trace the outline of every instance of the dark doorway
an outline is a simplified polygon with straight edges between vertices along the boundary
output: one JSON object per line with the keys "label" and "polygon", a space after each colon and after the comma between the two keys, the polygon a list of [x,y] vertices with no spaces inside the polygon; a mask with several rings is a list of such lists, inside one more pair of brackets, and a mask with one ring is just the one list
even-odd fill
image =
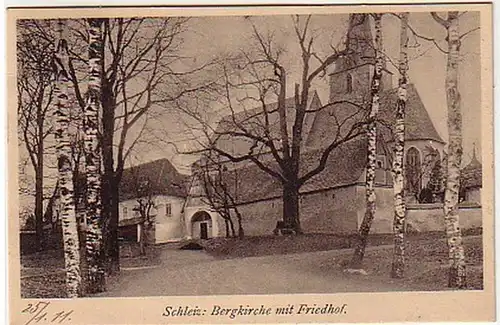
{"label": "dark doorway", "polygon": [[208,227],[207,223],[200,223],[200,238],[203,239],[208,239]]}
{"label": "dark doorway", "polygon": [[212,220],[210,214],[205,211],[197,211],[193,216],[191,220],[192,224],[191,228],[192,232],[191,233],[193,237],[203,239],[208,239],[211,235]]}

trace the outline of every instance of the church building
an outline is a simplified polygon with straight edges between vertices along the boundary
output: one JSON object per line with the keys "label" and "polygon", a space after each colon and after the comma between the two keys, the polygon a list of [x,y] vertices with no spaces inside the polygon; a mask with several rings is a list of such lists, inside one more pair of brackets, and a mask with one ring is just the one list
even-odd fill
{"label": "church building", "polygon": [[[338,61],[329,77],[330,83],[329,103],[322,103],[316,93],[312,95],[307,108],[315,113],[306,114],[304,125],[301,169],[308,170],[316,164],[320,154],[332,142],[333,130],[340,120],[348,122],[349,116],[356,115],[352,102],[365,103],[370,100],[370,88],[375,62],[374,46],[369,15],[363,14],[350,15],[346,44],[349,54]],[[364,215],[365,205],[365,170],[367,158],[367,139],[363,135],[343,144],[331,153],[325,169],[305,183],[300,190],[300,210],[301,226],[305,232],[325,232],[347,234],[356,232]],[[247,235],[270,234],[282,216],[282,189],[280,183],[250,161],[230,166],[227,172],[237,203],[238,209],[243,216],[243,225]],[[405,190],[407,203],[417,202],[419,193],[429,180],[424,168],[429,161],[442,158],[445,143],[436,130],[415,86],[411,84],[407,88],[408,94],[405,121]],[[391,169],[392,147],[392,126],[394,122],[397,96],[397,88],[393,88],[391,72],[384,68],[379,116],[376,181],[377,209],[372,231],[382,233],[392,232],[393,196]],[[200,198],[203,194],[195,179],[186,206],[191,213],[205,211],[212,216],[211,223],[218,224],[217,229],[223,229],[223,222]],[[234,153],[246,153],[251,145],[246,139],[226,136],[218,139],[217,146]],[[233,123],[259,117],[260,106],[253,110],[246,110],[223,119],[219,124],[219,128],[228,128]],[[287,117],[294,121],[294,99],[289,97],[286,101]],[[278,127],[270,113],[270,128]],[[268,111],[272,111],[275,103],[268,105]],[[213,232],[214,236],[223,234]],[[203,158],[198,163],[203,164]]]}
{"label": "church building", "polygon": [[[315,90],[310,94],[303,126],[300,166],[301,175],[317,166],[319,158],[341,128],[351,125],[364,116],[359,103],[370,103],[370,91],[375,59],[369,14],[352,14],[350,18],[346,42],[348,54],[337,61],[329,76],[330,94],[327,103],[322,103]],[[365,180],[367,156],[367,138],[363,134],[342,144],[330,153],[324,170],[303,183],[299,192],[299,211],[302,230],[307,233],[353,234],[357,232],[365,212]],[[201,174],[212,161],[210,157],[204,155],[192,167],[192,175],[188,178],[177,173],[168,161],[162,160],[138,169],[147,170],[149,183],[154,185],[155,213],[155,242],[159,243],[186,238],[205,239],[227,235],[228,224],[221,213],[210,204]],[[418,203],[420,194],[429,182],[433,163],[443,160],[445,143],[438,133],[429,116],[425,107],[415,86],[410,83],[407,90],[407,102],[405,118],[404,177],[407,212],[407,229],[418,231],[443,230],[442,206],[438,203],[423,205]],[[271,235],[283,215],[282,184],[251,161],[232,162],[221,162],[217,178],[221,179],[241,217],[241,222],[246,236]],[[391,173],[393,141],[392,130],[395,119],[397,91],[392,82],[393,75],[384,66],[377,130],[376,202],[377,207],[371,233],[391,233],[393,220],[393,182]],[[264,125],[264,113],[263,106],[236,112],[218,122],[215,134],[222,134],[216,140],[217,147],[236,156],[247,154],[254,144],[246,138],[223,130],[232,130],[236,127]],[[122,194],[120,223],[122,231],[140,234],[141,217],[129,214],[137,204],[137,180],[130,169]],[[267,103],[265,123],[269,135],[280,137],[280,126],[276,103]],[[481,226],[481,208],[469,207],[461,221],[463,229]],[[294,97],[284,101],[287,125],[291,129],[296,113]],[[261,151],[258,159],[270,168],[276,167],[271,153]],[[476,175],[477,164],[475,159],[464,171],[464,175]],[[476,197],[476,184],[468,181],[468,195]]]}

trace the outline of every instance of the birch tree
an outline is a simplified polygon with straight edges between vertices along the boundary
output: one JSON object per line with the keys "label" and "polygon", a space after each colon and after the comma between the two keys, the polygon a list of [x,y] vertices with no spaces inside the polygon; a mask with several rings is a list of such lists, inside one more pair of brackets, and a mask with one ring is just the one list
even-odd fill
{"label": "birch tree", "polygon": [[88,289],[90,293],[100,292],[104,291],[104,285],[105,279],[103,261],[103,246],[101,204],[101,155],[98,138],[99,128],[99,117],[101,92],[102,74],[102,57],[103,53],[102,38],[102,32],[101,28],[103,21],[102,19],[88,19],[89,31],[89,56],[88,61],[89,65],[88,100],[84,113],[85,147],[84,145],[85,161],[85,168],[87,188],[86,189],[86,214],[87,220],[86,243],[86,250],[88,269]]}
{"label": "birch tree", "polygon": [[[134,133],[136,127],[147,119],[150,110],[156,110],[157,114],[185,95],[198,91],[207,85],[197,79],[197,73],[202,74],[209,63],[195,64],[182,52],[183,38],[189,19],[184,17],[138,18],[104,18],[102,25],[102,38],[103,56],[101,60],[103,73],[101,83],[102,130],[99,134],[100,147],[102,152],[101,208],[106,266],[107,273],[119,272],[118,218],[119,186],[123,172],[125,161],[139,141],[143,132]],[[74,90],[73,94],[82,112],[88,104],[84,87],[89,70],[87,54],[89,47],[88,25],[86,19],[72,19],[67,22],[68,34],[67,40],[71,45],[69,49],[68,74]],[[56,43],[56,36],[50,20],[36,20],[30,34],[52,46]]]}
{"label": "birch tree", "polygon": [[79,242],[75,210],[73,179],[71,139],[69,133],[70,116],[71,104],[69,100],[69,92],[68,87],[70,83],[68,62],[69,62],[68,44],[66,39],[64,22],[59,20],[57,26],[57,33],[59,37],[56,46],[56,51],[54,55],[54,66],[56,79],[55,86],[55,90],[57,101],[55,115],[55,134],[58,165],[58,179],[60,203],[60,216],[62,224],[66,275],[67,294],[68,298],[73,298],[78,297],[81,293],[81,276],[80,263]]}
{"label": "birch tree", "polygon": [[460,94],[458,88],[458,74],[460,51],[461,37],[459,33],[459,13],[456,11],[449,11],[446,20],[436,13],[431,13],[432,17],[447,30],[447,36],[448,46],[446,76],[445,84],[448,116],[447,120],[448,130],[448,135],[447,178],[445,190],[444,209],[444,215],[447,243],[449,251],[449,279],[448,283],[449,287],[462,289],[466,287],[466,271],[465,256],[462,241],[461,230],[459,224],[459,214],[458,205],[460,182],[460,171],[462,159],[462,117],[460,103]]}
{"label": "birch tree", "polygon": [[405,251],[404,234],[405,217],[404,186],[403,182],[404,178],[404,164],[405,122],[405,115],[407,96],[407,90],[408,82],[407,78],[408,60],[408,37],[407,33],[408,25],[408,18],[409,14],[405,12],[400,15],[401,25],[400,38],[399,79],[398,96],[396,106],[396,118],[393,132],[395,145],[394,148],[394,156],[392,168],[394,197],[394,219],[393,223],[394,243],[394,249],[391,276],[395,278],[402,278],[404,275],[404,268],[405,264],[404,255]]}
{"label": "birch tree", "polygon": [[376,122],[380,104],[380,95],[382,72],[384,65],[383,49],[382,30],[382,14],[374,14],[375,28],[375,44],[376,59],[371,86],[371,105],[369,118],[367,128],[368,148],[367,152],[368,156],[366,168],[366,208],[364,217],[358,233],[358,240],[351,263],[351,267],[357,269],[361,268],[368,236],[375,214],[376,208],[375,176],[377,153],[377,129]]}

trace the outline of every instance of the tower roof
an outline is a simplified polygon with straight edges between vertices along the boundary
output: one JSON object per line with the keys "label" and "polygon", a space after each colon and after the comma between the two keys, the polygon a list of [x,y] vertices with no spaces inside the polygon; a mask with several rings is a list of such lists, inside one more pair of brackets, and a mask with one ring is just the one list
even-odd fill
{"label": "tower roof", "polygon": [[375,56],[374,44],[371,29],[369,14],[351,14],[349,17],[349,24],[347,32],[346,47],[357,64],[368,63],[372,63]]}
{"label": "tower roof", "polygon": [[462,177],[461,182],[462,182],[461,186],[465,188],[473,188],[482,187],[482,165],[477,158],[476,153],[476,148],[474,143],[473,155],[471,160],[468,165],[464,167],[461,171],[461,175]]}
{"label": "tower roof", "polygon": [[375,64],[375,51],[373,38],[371,28],[370,18],[369,14],[350,14],[347,32],[346,34],[345,47],[348,53],[346,56],[341,58],[337,61],[334,73],[346,70],[366,64]]}
{"label": "tower roof", "polygon": [[[332,126],[338,125],[339,120],[342,124],[345,120],[344,130],[348,130],[348,120],[352,123],[364,118],[363,113],[356,113],[351,104],[342,102],[337,104],[333,103],[326,106],[321,110],[317,112],[309,136],[306,141],[307,145],[311,147],[321,147],[326,146],[333,141],[335,134],[332,130]],[[443,144],[445,143],[437,131],[414,85],[409,83],[407,90],[408,97],[405,118],[405,140],[431,140]],[[395,114],[395,110],[397,98],[397,88],[381,92],[380,97],[380,109],[378,114],[382,127],[379,128],[379,132],[384,132],[383,137],[386,141],[392,141],[391,130],[396,118]]]}
{"label": "tower roof", "polygon": [[477,158],[476,153],[476,146],[474,142],[473,149],[473,154],[471,160],[467,166],[463,168],[465,169],[463,170],[470,170],[481,169],[482,167],[482,165]]}

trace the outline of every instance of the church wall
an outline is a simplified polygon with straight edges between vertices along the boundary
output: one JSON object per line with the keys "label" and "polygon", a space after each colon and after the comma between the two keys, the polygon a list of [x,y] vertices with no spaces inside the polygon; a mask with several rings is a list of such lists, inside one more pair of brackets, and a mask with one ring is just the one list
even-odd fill
{"label": "church wall", "polygon": [[[391,233],[392,231],[393,218],[394,212],[393,213],[394,206],[393,189],[392,187],[384,186],[384,187],[375,187],[376,201],[376,210],[370,233]],[[357,213],[358,227],[360,226],[364,217],[366,204],[366,190],[365,186],[359,185],[356,187],[357,193],[357,197],[356,201]]]}
{"label": "church wall", "polygon": [[[355,205],[356,191],[355,186],[347,186],[349,187],[337,188],[319,192],[306,194],[301,197],[300,204],[300,217],[302,229],[306,232],[322,232],[344,234],[352,233],[356,231],[357,223],[357,209]],[[282,201],[280,197],[275,199],[251,203],[239,206],[238,208],[243,217],[243,225],[246,235],[270,235],[276,226],[277,221],[282,220]]]}
{"label": "church wall", "polygon": [[[407,214],[406,218],[408,231],[415,231],[419,232],[432,231],[444,231],[443,209],[441,204],[407,204],[407,205]],[[393,200],[393,191],[392,187],[379,187],[375,189],[377,200],[377,204],[375,216],[370,233],[393,233],[392,227],[394,211]],[[482,213],[479,205],[473,205],[469,206],[461,205],[459,209],[461,229],[468,229],[482,226]],[[364,186],[357,186],[358,196],[356,207],[358,207],[358,223],[360,225],[364,216],[365,208],[365,190]]]}
{"label": "church wall", "polygon": [[272,200],[261,201],[238,206],[238,209],[242,216],[242,222],[245,235],[251,236],[266,235],[271,235],[273,230],[276,226],[276,222],[281,219],[282,213],[281,199],[270,199]]}
{"label": "church wall", "polygon": [[302,198],[301,215],[301,224],[305,232],[324,232],[340,234],[348,234],[356,232],[357,228],[356,186],[348,186],[346,187],[336,188],[307,195]]}
{"label": "church wall", "polygon": [[[415,231],[419,232],[430,231],[444,231],[445,229],[443,211],[442,205],[438,204],[408,204],[407,209],[407,231]],[[474,228],[482,227],[482,211],[480,205],[463,206],[465,205],[459,206],[459,220],[462,231],[463,230]]]}

